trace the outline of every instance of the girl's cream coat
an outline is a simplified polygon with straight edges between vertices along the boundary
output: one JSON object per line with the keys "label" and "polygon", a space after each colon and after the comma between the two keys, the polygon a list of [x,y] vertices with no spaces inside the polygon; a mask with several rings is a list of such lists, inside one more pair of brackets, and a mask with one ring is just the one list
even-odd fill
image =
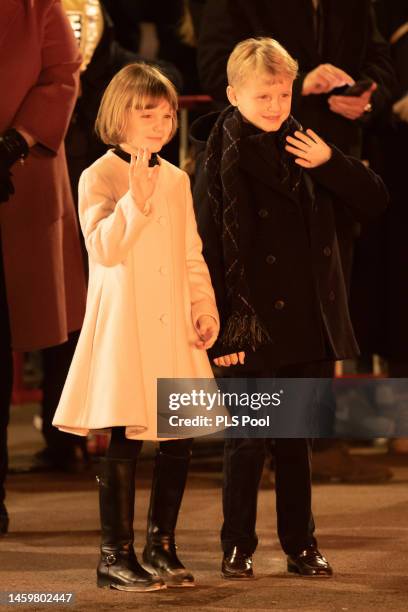
{"label": "girl's cream coat", "polygon": [[80,220],[89,255],[90,273],[86,314],[77,348],[53,423],[62,430],[82,435],[93,429],[125,425],[127,438],[156,439],[156,378],[161,377],[213,377],[206,352],[195,347],[198,337],[195,327],[200,316],[206,313],[219,320],[208,270],[201,253],[201,241],[197,232],[188,179],[184,172],[162,159],[156,189],[143,214],[135,205],[128,190],[128,163],[110,151],[84,172],[80,180],[79,193]]}

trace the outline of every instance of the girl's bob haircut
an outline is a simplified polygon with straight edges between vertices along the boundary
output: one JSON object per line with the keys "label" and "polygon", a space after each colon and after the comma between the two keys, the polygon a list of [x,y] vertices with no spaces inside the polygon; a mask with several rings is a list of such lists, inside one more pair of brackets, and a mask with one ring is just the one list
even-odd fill
{"label": "girl's bob haircut", "polygon": [[173,119],[173,126],[169,141],[173,137],[177,129],[177,117],[178,99],[176,89],[169,79],[155,67],[144,63],[134,63],[128,65],[119,71],[110,82],[103,95],[95,124],[96,133],[105,144],[118,145],[125,140],[126,130],[129,111],[133,109],[142,110],[146,108],[152,108],[163,99],[167,101],[172,109]]}

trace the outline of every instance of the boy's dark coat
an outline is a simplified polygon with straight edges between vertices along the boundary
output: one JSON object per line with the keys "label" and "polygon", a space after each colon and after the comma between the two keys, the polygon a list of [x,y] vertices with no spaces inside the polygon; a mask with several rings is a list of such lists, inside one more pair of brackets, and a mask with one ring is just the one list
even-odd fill
{"label": "boy's dark coat", "polygon": [[[272,338],[272,344],[259,350],[266,358],[272,370],[285,364],[309,362],[333,358],[340,359],[356,356],[358,349],[349,317],[344,279],[339,255],[334,216],[334,207],[347,207],[358,220],[378,214],[386,207],[387,194],[381,179],[356,160],[345,156],[334,147],[331,161],[318,168],[304,173],[299,190],[293,193],[280,179],[264,145],[260,147],[258,138],[246,138],[241,143],[240,166],[242,196],[238,212],[240,229],[239,240],[253,305],[267,327]],[[210,271],[222,323],[230,313],[226,297],[221,243],[212,216],[208,195],[206,173],[204,167],[206,141],[216,118],[214,114],[198,120],[192,127],[192,138],[199,150],[194,191],[194,199],[198,226],[203,242],[203,252]],[[211,352],[213,358],[233,351],[217,342]]]}

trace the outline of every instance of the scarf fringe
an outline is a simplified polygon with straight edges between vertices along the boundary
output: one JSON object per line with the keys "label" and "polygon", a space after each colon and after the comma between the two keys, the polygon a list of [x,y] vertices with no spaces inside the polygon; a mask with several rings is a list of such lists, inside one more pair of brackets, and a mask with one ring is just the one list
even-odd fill
{"label": "scarf fringe", "polygon": [[228,317],[224,330],[220,339],[221,344],[230,347],[235,348],[237,351],[248,345],[248,340],[253,351],[255,351],[260,346],[271,342],[271,338],[267,330],[256,314],[242,314],[235,312]]}

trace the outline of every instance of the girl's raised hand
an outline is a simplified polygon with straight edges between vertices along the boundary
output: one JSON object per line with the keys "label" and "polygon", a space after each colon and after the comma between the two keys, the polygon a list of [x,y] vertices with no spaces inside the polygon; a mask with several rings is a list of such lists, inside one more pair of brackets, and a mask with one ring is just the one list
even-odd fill
{"label": "girl's raised hand", "polygon": [[329,161],[332,155],[332,149],[312,130],[307,128],[306,133],[298,131],[294,132],[294,136],[287,136],[286,141],[291,144],[286,144],[285,149],[289,152],[296,156],[295,163],[305,168],[315,168]]}
{"label": "girl's raised hand", "polygon": [[148,167],[148,163],[150,158],[150,151],[146,148],[136,149],[136,154],[131,154],[131,161],[129,169],[129,186],[130,192],[135,203],[140,210],[143,210],[147,201],[153,194],[156,186],[160,165],[157,165],[152,168]]}

